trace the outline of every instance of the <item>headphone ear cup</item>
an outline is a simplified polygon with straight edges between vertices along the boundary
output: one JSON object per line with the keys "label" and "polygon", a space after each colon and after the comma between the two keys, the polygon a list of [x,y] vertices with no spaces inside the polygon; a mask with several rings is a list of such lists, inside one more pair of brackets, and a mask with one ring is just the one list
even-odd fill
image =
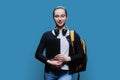
{"label": "headphone ear cup", "polygon": [[58,29],[54,29],[54,32],[57,37],[59,34],[59,30]]}
{"label": "headphone ear cup", "polygon": [[67,32],[67,29],[63,29],[62,32],[63,36],[65,36]]}

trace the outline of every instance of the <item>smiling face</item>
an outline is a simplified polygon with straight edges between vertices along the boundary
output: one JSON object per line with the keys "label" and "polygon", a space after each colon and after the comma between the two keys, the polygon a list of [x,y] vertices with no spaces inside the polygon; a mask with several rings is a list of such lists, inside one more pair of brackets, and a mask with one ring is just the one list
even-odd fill
{"label": "smiling face", "polygon": [[61,9],[56,9],[54,12],[54,13],[53,17],[56,24],[56,27],[61,29],[62,28],[64,27],[67,19],[67,16],[65,10],[60,8]]}

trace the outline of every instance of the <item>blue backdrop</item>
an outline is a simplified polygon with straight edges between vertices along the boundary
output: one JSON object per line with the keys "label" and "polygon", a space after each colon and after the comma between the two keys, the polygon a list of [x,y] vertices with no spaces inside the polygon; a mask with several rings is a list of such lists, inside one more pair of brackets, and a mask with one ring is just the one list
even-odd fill
{"label": "blue backdrop", "polygon": [[[120,65],[119,61],[120,51],[119,52],[120,46],[120,38],[119,34],[120,34],[119,30],[120,24],[120,1],[118,0],[0,0],[0,80],[43,80],[43,69],[44,65],[40,62],[34,58],[35,52],[37,47],[39,43],[39,41],[43,33],[48,30],[53,29],[54,25],[54,22],[52,18],[52,10],[57,6],[64,6],[68,11],[68,18],[67,25],[69,29],[73,29],[77,31],[81,36],[81,37],[85,39],[87,44],[88,60],[87,71],[81,73],[81,80],[120,80],[119,74],[120,70]],[[76,80],[76,75],[75,75],[73,80]]]}

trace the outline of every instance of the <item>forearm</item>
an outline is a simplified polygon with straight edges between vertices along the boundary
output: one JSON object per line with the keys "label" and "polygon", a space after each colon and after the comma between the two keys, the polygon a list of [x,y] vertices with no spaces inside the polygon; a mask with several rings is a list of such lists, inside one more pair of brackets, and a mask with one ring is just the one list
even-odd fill
{"label": "forearm", "polygon": [[43,55],[40,53],[36,53],[35,56],[35,58],[42,62],[46,64],[48,59]]}

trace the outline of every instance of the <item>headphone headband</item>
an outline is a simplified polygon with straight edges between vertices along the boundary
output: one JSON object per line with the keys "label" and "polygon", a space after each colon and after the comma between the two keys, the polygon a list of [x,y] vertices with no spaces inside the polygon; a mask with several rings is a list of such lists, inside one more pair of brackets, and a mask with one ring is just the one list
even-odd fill
{"label": "headphone headband", "polygon": [[[55,36],[58,36],[60,32],[60,30],[58,29],[54,29]],[[68,30],[69,29],[62,29],[62,35],[65,36]]]}

